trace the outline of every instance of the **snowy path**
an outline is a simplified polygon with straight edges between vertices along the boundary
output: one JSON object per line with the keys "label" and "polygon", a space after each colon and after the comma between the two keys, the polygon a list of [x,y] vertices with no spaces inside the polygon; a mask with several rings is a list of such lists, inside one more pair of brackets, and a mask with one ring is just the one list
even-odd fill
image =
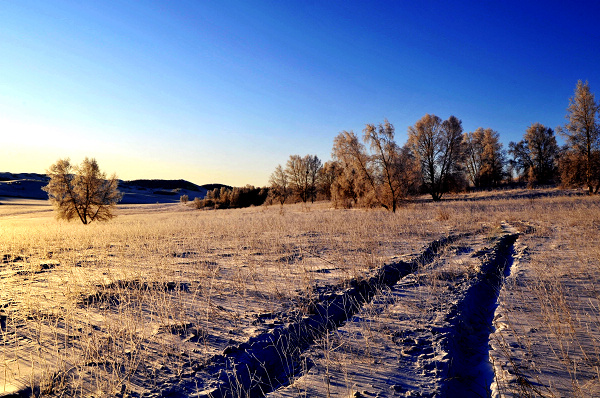
{"label": "snowy path", "polygon": [[[214,355],[208,363],[196,366],[188,375],[171,384],[167,396],[227,397],[248,396],[255,397],[336,396],[487,396],[493,379],[493,371],[489,363],[488,345],[498,290],[511,264],[512,246],[519,235],[504,228],[493,238],[483,235],[452,236],[432,243],[418,256],[409,262],[401,261],[386,265],[364,279],[353,281],[350,288],[333,290],[321,295],[313,304],[309,313],[294,318],[288,314],[273,314],[273,320],[282,324],[239,345],[228,347],[221,355]],[[165,396],[164,386],[149,396]]]}
{"label": "snowy path", "polygon": [[[199,388],[198,379],[207,380],[206,389],[197,396],[230,397],[242,395],[261,396],[281,386],[285,385],[307,366],[300,356],[317,341],[342,324],[383,288],[394,285],[399,279],[432,262],[442,249],[447,245],[461,237],[456,235],[430,243],[421,254],[409,262],[401,261],[385,265],[365,279],[352,281],[350,288],[321,295],[306,315],[250,339],[247,343],[227,348],[222,355],[216,355],[189,380],[181,380],[173,390],[184,396]],[[289,321],[289,314],[278,314],[282,320]]]}
{"label": "snowy path", "polygon": [[269,395],[273,397],[318,396],[361,396],[365,397],[384,396],[449,396],[472,397],[488,396],[493,374],[488,358],[488,344],[498,289],[511,263],[512,246],[518,235],[510,231],[502,231],[500,235],[491,241],[484,236],[467,236],[447,246],[433,262],[404,277],[396,284],[378,294],[344,325],[314,346],[309,355],[316,364],[291,385]]}
{"label": "snowy path", "polygon": [[[270,323],[269,330],[258,334],[241,344],[230,345],[221,353],[212,355],[208,360],[190,357],[175,371],[168,366],[153,369],[151,381],[146,373],[132,374],[130,384],[144,388],[124,390],[116,396],[141,397],[202,397],[225,398],[234,397],[359,396],[488,396],[493,379],[493,369],[489,362],[489,340],[498,293],[511,265],[513,246],[519,235],[507,225],[491,232],[451,236],[431,242],[418,255],[389,263],[362,278],[353,280],[344,286],[330,286],[320,289],[317,296],[299,299],[297,308],[289,308],[285,311],[261,314],[257,321]],[[207,342],[190,332],[194,325],[184,325],[181,333],[173,332],[171,337],[199,347]],[[166,288],[182,295],[190,294],[188,285]],[[149,343],[145,343],[146,350],[154,347]]]}

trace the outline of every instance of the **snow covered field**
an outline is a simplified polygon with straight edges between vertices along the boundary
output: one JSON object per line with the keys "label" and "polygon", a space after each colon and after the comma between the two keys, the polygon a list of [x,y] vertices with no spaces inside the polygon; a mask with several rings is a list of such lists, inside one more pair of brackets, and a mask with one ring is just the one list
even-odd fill
{"label": "snow covered field", "polygon": [[396,212],[330,209],[329,204],[269,206],[235,210],[199,211],[180,204],[119,205],[118,217],[106,224],[68,224],[56,221],[46,201],[0,200],[0,367],[0,395],[159,397],[316,396],[589,396],[600,395],[600,250],[596,244],[600,223],[600,206],[597,198],[575,195],[575,191],[540,191],[514,190],[452,196],[438,204],[423,200],[408,204]]}

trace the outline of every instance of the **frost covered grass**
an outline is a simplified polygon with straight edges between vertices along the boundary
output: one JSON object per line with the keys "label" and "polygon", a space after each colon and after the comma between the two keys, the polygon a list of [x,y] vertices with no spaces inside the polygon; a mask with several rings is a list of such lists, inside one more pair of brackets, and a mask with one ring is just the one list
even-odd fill
{"label": "frost covered grass", "polygon": [[598,283],[600,279],[600,250],[597,244],[598,232],[600,228],[600,203],[595,197],[584,197],[574,200],[556,199],[549,201],[533,201],[529,219],[522,227],[529,232],[522,235],[521,241],[523,252],[517,259],[515,267],[500,296],[500,304],[495,325],[498,331],[493,338],[499,352],[495,359],[500,377],[498,385],[499,391],[507,395],[534,396],[573,396],[584,397],[600,395],[600,315]]}
{"label": "frost covered grass", "polygon": [[[11,204],[0,208],[0,393],[30,390],[35,395],[143,396],[158,387],[164,388],[223,350],[274,327],[279,321],[274,314],[306,311],[321,288],[328,286],[343,286],[353,279],[359,279],[394,256],[416,254],[423,245],[448,234],[477,233],[489,238],[499,234],[499,225],[504,220],[524,232],[520,239],[527,248],[500,299],[505,321],[496,334],[500,361],[517,364],[521,345],[535,363],[517,374],[543,393],[559,396],[585,390],[598,385],[600,358],[599,250],[595,242],[600,224],[600,210],[597,199],[554,194],[532,197],[529,191],[506,191],[453,196],[438,204],[423,200],[402,206],[396,214],[378,210],[332,210],[328,204],[274,206],[222,211],[198,211],[181,204],[120,206],[115,220],[104,224],[81,225],[58,222],[41,206]],[[409,313],[395,318],[370,303],[356,320],[360,329],[339,330],[317,342],[313,350],[322,349],[330,379],[335,368],[341,370],[344,394],[354,388],[351,369],[368,369],[376,381],[377,353],[394,318],[409,329],[412,316],[417,323],[424,320]],[[474,265],[454,261],[443,271],[433,271],[413,301],[433,306],[443,302],[445,277],[472,274]],[[393,301],[403,299],[385,292],[374,302],[395,309]],[[509,368],[506,377],[499,381],[500,391],[513,391],[519,380],[511,381]],[[353,344],[342,343],[349,336]],[[428,278],[424,269],[419,278]]]}
{"label": "frost covered grass", "polygon": [[[183,367],[189,357],[201,360],[221,351],[229,344],[243,341],[263,328],[257,317],[309,299],[316,285],[342,284],[376,266],[393,253],[410,252],[437,233],[435,225],[422,224],[413,216],[402,217],[379,211],[333,211],[323,204],[309,207],[293,206],[202,212],[180,205],[147,205],[122,207],[117,218],[110,223],[85,226],[54,221],[50,213],[29,213],[26,206],[14,207],[1,220],[0,252],[2,256],[2,366],[0,391],[18,390],[34,384],[46,392],[68,387],[70,392],[112,394],[124,385],[136,384],[135,375],[154,372],[167,364]],[[179,336],[189,337],[187,328],[194,333],[193,344]]]}

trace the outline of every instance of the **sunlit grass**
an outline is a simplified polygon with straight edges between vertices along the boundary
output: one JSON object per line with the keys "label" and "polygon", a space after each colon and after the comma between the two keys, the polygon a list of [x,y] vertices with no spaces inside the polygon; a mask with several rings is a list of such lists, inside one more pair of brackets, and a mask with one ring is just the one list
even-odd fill
{"label": "sunlit grass", "polygon": [[[593,302],[582,312],[582,306],[570,306],[573,292],[563,286],[585,271],[586,278],[577,279],[578,287],[596,295],[598,249],[594,243],[600,223],[600,207],[595,197],[548,196],[535,198],[521,197],[526,191],[456,196],[437,204],[424,199],[402,206],[395,214],[381,210],[333,210],[328,204],[272,206],[220,211],[198,211],[181,204],[120,206],[116,218],[108,223],[79,224],[57,221],[45,205],[0,205],[0,297],[3,320],[0,361],[0,391],[37,384],[42,392],[61,391],[77,395],[111,395],[124,387],[141,390],[168,363],[171,372],[184,371],[188,363],[204,361],[233,343],[239,343],[264,330],[265,326],[255,322],[257,315],[297,306],[311,295],[316,286],[343,284],[353,278],[360,278],[394,256],[416,253],[427,242],[452,233],[479,232],[493,236],[503,220],[528,233],[521,237],[531,252],[531,289],[540,300],[567,304],[540,308],[539,324],[553,326],[547,319],[569,319],[575,336],[598,340],[598,334],[589,326],[599,318],[598,306]],[[559,346],[553,352],[561,362],[564,356]],[[564,288],[540,289],[550,282]],[[562,328],[547,331],[559,338]],[[556,266],[543,256],[551,256]]]}

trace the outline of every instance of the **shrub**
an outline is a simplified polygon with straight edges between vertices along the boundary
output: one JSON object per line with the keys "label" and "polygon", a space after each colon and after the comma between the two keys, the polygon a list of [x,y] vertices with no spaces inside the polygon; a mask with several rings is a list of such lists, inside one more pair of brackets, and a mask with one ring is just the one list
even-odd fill
{"label": "shrub", "polygon": [[203,200],[197,197],[195,197],[193,201],[193,204],[196,209],[201,209],[203,208],[205,204]]}

